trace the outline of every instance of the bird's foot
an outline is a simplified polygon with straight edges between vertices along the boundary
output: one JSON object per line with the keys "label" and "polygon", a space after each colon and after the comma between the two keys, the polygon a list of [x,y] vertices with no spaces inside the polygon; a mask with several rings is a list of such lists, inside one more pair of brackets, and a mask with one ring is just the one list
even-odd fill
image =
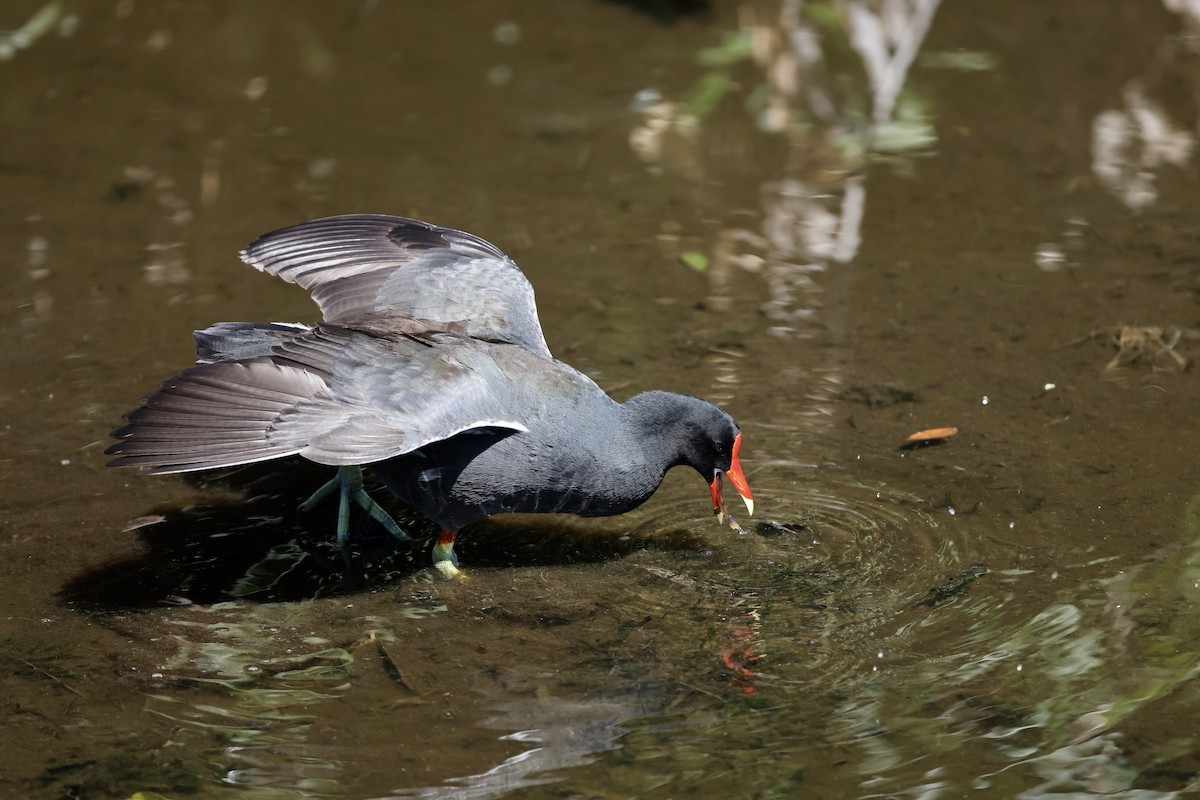
{"label": "bird's foot", "polygon": [[457,556],[453,550],[457,534],[448,530],[443,530],[432,550],[432,556],[433,566],[443,575],[449,579],[465,580],[465,574],[459,569]]}
{"label": "bird's foot", "polygon": [[345,555],[348,549],[350,501],[352,500],[387,531],[399,540],[406,541],[411,539],[381,506],[369,496],[365,489],[361,466],[341,466],[333,479],[323,485],[298,507],[301,512],[308,513],[319,503],[336,490],[339,494],[339,503],[337,529],[337,540]]}

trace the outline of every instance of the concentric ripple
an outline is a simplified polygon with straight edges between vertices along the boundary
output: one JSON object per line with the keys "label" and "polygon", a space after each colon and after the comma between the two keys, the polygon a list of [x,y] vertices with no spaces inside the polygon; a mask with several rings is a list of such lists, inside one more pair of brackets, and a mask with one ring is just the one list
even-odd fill
{"label": "concentric ripple", "polygon": [[[734,679],[759,688],[770,685],[819,684],[823,692],[870,675],[906,656],[912,633],[940,602],[956,599],[983,570],[974,573],[962,554],[970,551],[965,528],[940,525],[923,499],[883,486],[871,486],[828,471],[778,469],[775,476],[769,466],[750,483],[771,487],[755,497],[759,517],[739,519],[745,534],[718,527],[691,485],[670,482],[634,520],[634,534],[650,540],[684,541],[680,531],[692,531],[703,544],[684,563],[640,562],[645,570],[692,593],[687,602],[695,602],[695,592],[703,592],[714,619],[728,620],[725,630],[712,634],[725,640],[726,668]],[[663,606],[662,590],[649,583],[646,596],[626,602],[644,602],[648,610]]]}

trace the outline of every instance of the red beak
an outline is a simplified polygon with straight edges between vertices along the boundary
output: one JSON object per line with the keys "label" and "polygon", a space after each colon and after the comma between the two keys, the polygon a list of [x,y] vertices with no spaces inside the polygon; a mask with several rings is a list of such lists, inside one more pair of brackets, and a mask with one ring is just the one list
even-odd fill
{"label": "red beak", "polygon": [[[729,478],[734,487],[745,503],[749,514],[753,515],[753,496],[740,464],[741,432],[734,439],[730,468],[724,472]],[[742,533],[741,528],[734,520],[728,510],[722,493],[721,474],[719,470],[710,484],[710,489],[714,506],[714,512],[721,524],[728,518],[729,526]]]}

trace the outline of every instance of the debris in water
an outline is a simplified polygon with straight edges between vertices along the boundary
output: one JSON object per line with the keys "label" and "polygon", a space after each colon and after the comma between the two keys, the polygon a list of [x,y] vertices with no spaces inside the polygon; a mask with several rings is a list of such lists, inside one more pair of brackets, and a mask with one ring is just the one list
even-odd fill
{"label": "debris in water", "polygon": [[902,449],[911,449],[939,444],[959,433],[957,427],[942,427],[927,429],[911,434],[902,445]]}
{"label": "debris in water", "polygon": [[1157,369],[1187,369],[1190,361],[1175,349],[1181,339],[1200,339],[1200,331],[1170,326],[1135,326],[1123,325],[1097,329],[1069,343],[1068,346],[1075,346],[1102,337],[1108,337],[1119,352],[1106,364],[1107,371],[1137,364],[1148,364]]}
{"label": "debris in water", "polygon": [[953,598],[965,593],[968,586],[990,571],[984,566],[974,566],[968,570],[953,576],[944,584],[930,590],[931,597],[917,603],[915,607],[925,606],[933,608],[937,608]]}

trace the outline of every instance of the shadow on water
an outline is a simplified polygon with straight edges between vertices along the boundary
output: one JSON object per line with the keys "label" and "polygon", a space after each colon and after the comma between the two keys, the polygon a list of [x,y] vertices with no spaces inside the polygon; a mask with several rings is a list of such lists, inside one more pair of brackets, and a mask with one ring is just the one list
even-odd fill
{"label": "shadow on water", "polygon": [[[336,527],[336,498],[306,515],[297,511],[309,488],[321,485],[330,471],[300,458],[242,468],[225,475],[185,477],[186,482],[209,493],[226,495],[223,503],[156,508],[132,521],[123,532],[135,532],[145,552],[137,558],[97,566],[69,580],[60,593],[65,600],[96,611],[116,611],[176,604],[208,604],[241,599],[257,602],[287,602],[378,590],[430,567],[430,548],[439,531],[431,522],[390,499],[387,490],[376,486],[372,492],[413,539],[400,542],[363,515],[353,514],[348,564],[332,534]],[[508,519],[502,517],[468,527],[461,534],[455,551],[471,570],[598,563],[626,556],[638,550],[699,550],[704,544],[695,533],[681,528],[654,531],[643,535],[614,532],[612,525],[590,525],[570,517],[542,517]]]}

